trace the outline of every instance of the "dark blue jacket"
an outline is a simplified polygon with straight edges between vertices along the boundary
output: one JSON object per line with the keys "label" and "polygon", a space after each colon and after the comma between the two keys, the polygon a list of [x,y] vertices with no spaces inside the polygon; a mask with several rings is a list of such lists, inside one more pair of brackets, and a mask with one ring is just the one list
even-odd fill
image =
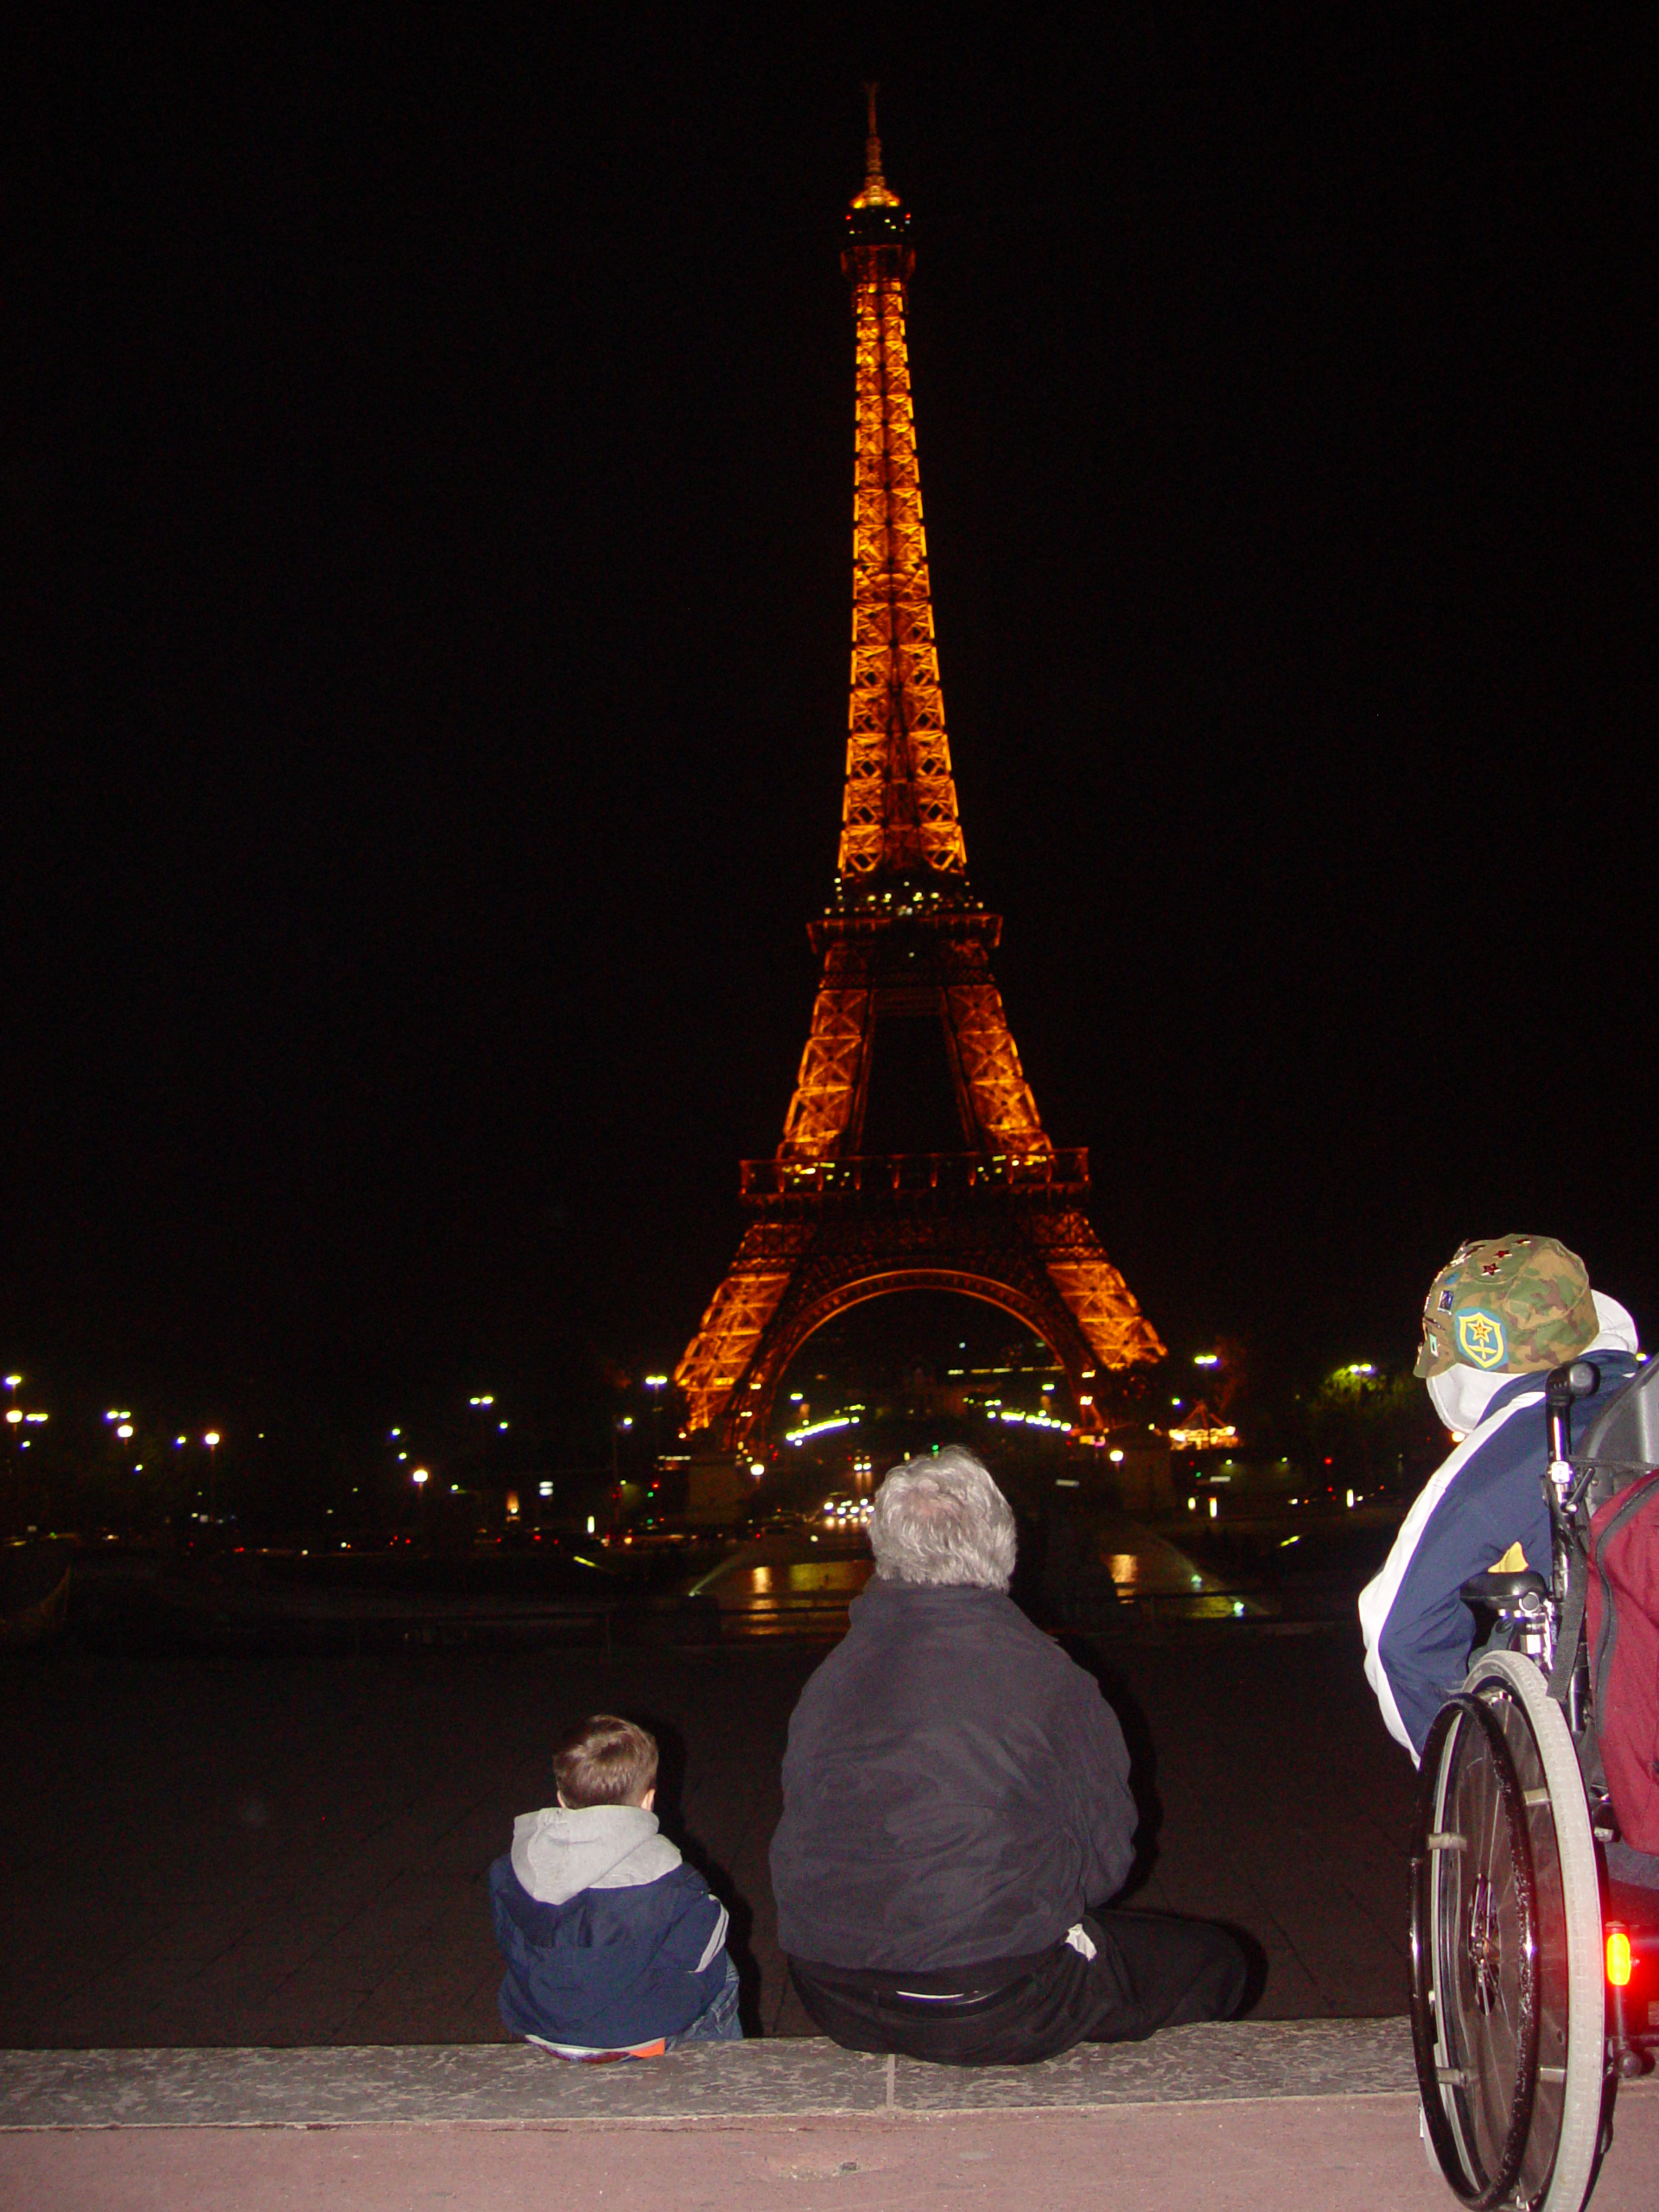
{"label": "dark blue jacket", "polygon": [[557,1904],[537,1901],[517,1878],[510,1855],[503,1854],[488,1870],[495,1934],[507,1966],[498,2001],[503,2021],[512,2032],[590,2049],[622,2049],[682,2032],[721,1994],[727,1975],[723,1910],[695,1870],[682,1862],[652,1883],[626,1887],[585,1889]]}
{"label": "dark blue jacket", "polygon": [[[1475,1622],[1459,1595],[1462,1582],[1493,1567],[1513,1543],[1521,1543],[1529,1567],[1549,1580],[1552,1566],[1550,1517],[1542,1487],[1548,1459],[1543,1374],[1519,1375],[1493,1396],[1478,1426],[1438,1469],[1410,1511],[1383,1570],[1363,1593],[1358,1605],[1368,1650],[1366,1670],[1390,1729],[1419,1758],[1435,1715],[1446,1699],[1460,1689],[1470,1664]],[[1600,1370],[1604,1394],[1635,1373],[1637,1362],[1628,1355],[1606,1350],[1586,1355]]]}
{"label": "dark blue jacket", "polygon": [[1136,1813],[1127,1783],[1128,1760],[1120,1726],[1096,1685],[1000,1592],[983,1587],[910,1585],[874,1579],[851,1605],[849,1634],[809,1680],[791,1720],[783,1772],[784,1812],[769,1853],[780,1944],[789,1955],[817,1965],[884,1972],[982,1965],[1036,1954],[1058,1942],[1089,1905],[1103,1904],[1120,1887],[1131,1865]]}

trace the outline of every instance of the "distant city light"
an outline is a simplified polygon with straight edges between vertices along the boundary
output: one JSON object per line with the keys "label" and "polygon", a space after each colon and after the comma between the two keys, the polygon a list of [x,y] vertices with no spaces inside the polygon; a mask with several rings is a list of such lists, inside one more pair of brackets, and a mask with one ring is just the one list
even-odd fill
{"label": "distant city light", "polygon": [[587,1518],[586,1526],[586,1533],[590,1535],[595,1534],[595,1522],[594,1516],[589,1515]]}
{"label": "distant city light", "polygon": [[14,1407],[7,1411],[6,1422],[14,1425],[22,1423],[24,1417],[21,1410]]}
{"label": "distant city light", "polygon": [[5,1385],[8,1389],[15,1391],[20,1386],[25,1378],[20,1374],[7,1375],[3,1379]]}
{"label": "distant city light", "polygon": [[493,1394],[471,1397],[468,1402],[471,1406],[477,1408],[486,1408],[492,1407],[495,1402]]}
{"label": "distant city light", "polygon": [[753,1476],[758,1479],[765,1474],[765,1463],[760,1460],[752,1460],[750,1464],[750,1471]]}
{"label": "distant city light", "polygon": [[554,1484],[550,1481],[541,1481],[538,1485],[538,1494],[543,1497],[550,1497],[554,1493]]}
{"label": "distant city light", "polygon": [[1213,1353],[1194,1355],[1193,1363],[1196,1366],[1209,1368],[1219,1365],[1219,1355]]}
{"label": "distant city light", "polygon": [[46,1412],[28,1413],[24,1417],[26,1421],[31,1425],[41,1425],[48,1421],[49,1416]]}
{"label": "distant city light", "polygon": [[1109,1458],[1112,1463],[1122,1463],[1125,1455],[1122,1448],[1113,1448],[1109,1453]]}
{"label": "distant city light", "polygon": [[401,1438],[402,1433],[401,1428],[394,1427],[390,1432],[390,1438],[394,1440]]}
{"label": "distant city light", "polygon": [[118,1426],[116,1431],[118,1437],[124,1440],[130,1439],[134,1433],[133,1426],[130,1422],[124,1421]]}
{"label": "distant city light", "polygon": [[842,1429],[855,1424],[855,1416],[849,1414],[828,1418],[786,1433],[785,1440],[796,1445],[810,1437]]}
{"label": "distant city light", "polygon": [[1376,1372],[1373,1363],[1355,1363],[1348,1366],[1344,1371],[1351,1375],[1370,1375]]}
{"label": "distant city light", "polygon": [[175,1437],[175,1446],[182,1447],[187,1444],[188,1440],[187,1437],[183,1435]]}
{"label": "distant city light", "polygon": [[509,1423],[504,1420],[498,1424],[499,1430],[504,1432],[507,1430],[509,1427]]}
{"label": "distant city light", "polygon": [[210,1450],[216,1449],[221,1440],[219,1433],[216,1431],[208,1431],[204,1434],[203,1442]]}
{"label": "distant city light", "polygon": [[644,1378],[645,1387],[649,1389],[656,1390],[665,1388],[669,1379],[666,1375],[648,1375]]}
{"label": "distant city light", "polygon": [[418,1488],[422,1487],[429,1480],[429,1471],[424,1467],[417,1467],[411,1471],[410,1481]]}

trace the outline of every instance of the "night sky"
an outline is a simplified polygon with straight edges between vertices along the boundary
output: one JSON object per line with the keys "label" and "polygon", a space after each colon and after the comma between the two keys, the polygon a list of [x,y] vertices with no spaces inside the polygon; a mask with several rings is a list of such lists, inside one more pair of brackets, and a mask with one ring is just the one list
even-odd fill
{"label": "night sky", "polygon": [[1652,1230],[1652,293],[1649,32],[1617,10],[1573,24],[1543,9],[1195,10],[1162,5],[1012,13],[996,34],[950,12],[640,10],[346,13],[347,28],[239,10],[24,46],[7,309],[22,397],[8,461],[23,645],[6,791],[3,1357],[67,1387],[194,1395],[293,1392],[344,1412],[677,1357],[737,1242],[736,1161],[776,1147],[816,982],[803,925],[830,893],[846,722],[854,365],[838,231],[861,173],[861,79],[880,77],[887,178],[914,213],[911,353],[945,698],[974,888],[1007,918],[998,979],[1050,1135],[1092,1147],[1097,1229],[1171,1345],[1244,1336],[1268,1363],[1405,1356],[1427,1280],[1464,1236],[1553,1231],[1653,1329],[1659,1314]]}

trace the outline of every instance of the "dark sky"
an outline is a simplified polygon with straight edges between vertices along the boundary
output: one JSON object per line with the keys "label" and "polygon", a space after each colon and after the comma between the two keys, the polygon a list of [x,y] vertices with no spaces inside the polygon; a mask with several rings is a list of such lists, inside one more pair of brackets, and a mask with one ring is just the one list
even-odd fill
{"label": "dark sky", "polygon": [[26,639],[6,829],[4,1357],[99,1389],[296,1391],[367,1407],[410,1384],[557,1374],[591,1345],[627,1362],[674,1357],[734,1248],[736,1160],[775,1147],[815,982],[803,925],[830,890],[845,729],[853,342],[837,232],[861,168],[860,79],[880,74],[888,178],[915,213],[911,348],[946,702],[975,887],[1007,917],[999,979],[1051,1135],[1092,1147],[1101,1235],[1172,1344],[1230,1331],[1297,1360],[1403,1352],[1427,1279],[1462,1236],[1553,1230],[1655,1325],[1652,1200],[1652,59],[1637,11],[1192,9],[1160,4],[1010,14],[996,34],[950,13],[719,10],[351,11],[348,28],[243,9],[25,48],[9,316],[23,379],[10,467]]}

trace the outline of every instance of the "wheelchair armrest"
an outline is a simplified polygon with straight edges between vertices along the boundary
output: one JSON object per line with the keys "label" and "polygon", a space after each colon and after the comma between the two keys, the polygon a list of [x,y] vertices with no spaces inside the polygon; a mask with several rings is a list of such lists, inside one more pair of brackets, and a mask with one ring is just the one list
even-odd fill
{"label": "wheelchair armrest", "polygon": [[[1549,1593],[1549,1586],[1542,1576],[1532,1571],[1500,1572],[1488,1571],[1463,1582],[1459,1594],[1466,1605],[1532,1612],[1539,1610]],[[1536,1598],[1536,1605],[1526,1603],[1529,1598]]]}

